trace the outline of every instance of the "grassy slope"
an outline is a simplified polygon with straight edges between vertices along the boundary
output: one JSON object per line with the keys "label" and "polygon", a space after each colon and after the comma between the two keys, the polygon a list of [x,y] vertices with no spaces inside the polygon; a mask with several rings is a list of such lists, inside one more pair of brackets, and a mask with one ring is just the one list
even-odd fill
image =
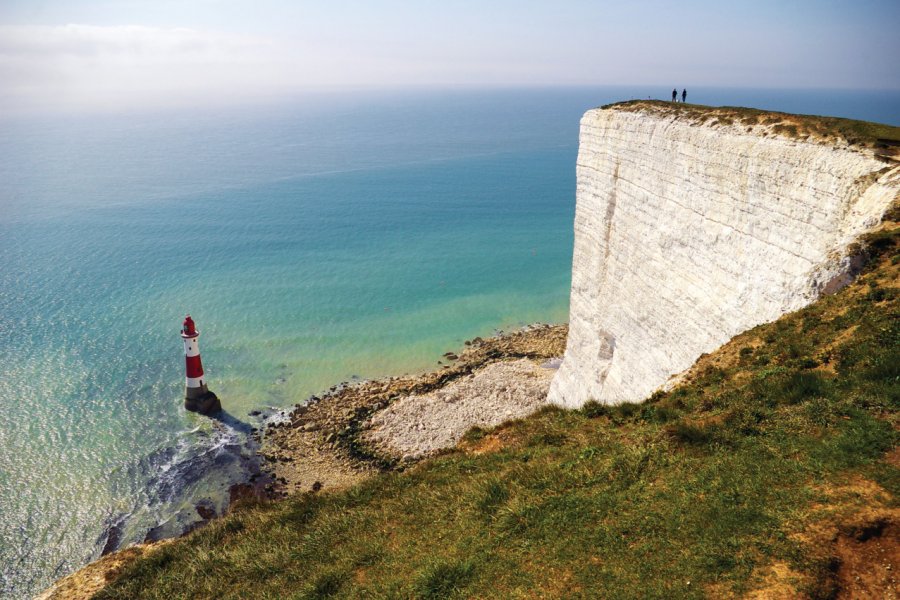
{"label": "grassy slope", "polygon": [[873,257],[866,272],[852,286],[803,310],[740,335],[715,354],[702,358],[683,387],[640,404],[611,408],[592,405],[575,412],[550,409],[490,432],[472,431],[463,447],[405,472],[384,474],[343,493],[297,496],[278,503],[242,506],[229,516],[134,563],[96,598],[306,598],[573,597],[660,598],[740,595],[760,586],[773,586],[779,596],[791,588],[824,597],[832,591],[834,525],[877,510],[895,510],[900,477],[897,461],[897,410],[900,399],[900,311],[898,307],[899,237],[896,230],[870,237]]}

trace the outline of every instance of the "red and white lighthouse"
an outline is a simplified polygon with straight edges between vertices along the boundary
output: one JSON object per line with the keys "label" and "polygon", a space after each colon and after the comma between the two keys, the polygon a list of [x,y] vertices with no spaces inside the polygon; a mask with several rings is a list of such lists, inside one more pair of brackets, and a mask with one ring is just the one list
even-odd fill
{"label": "red and white lighthouse", "polygon": [[181,334],[184,344],[186,367],[185,394],[185,408],[190,411],[208,414],[221,410],[220,402],[214,393],[208,391],[200,356],[198,340],[200,333],[196,328],[193,320],[188,314],[184,321]]}

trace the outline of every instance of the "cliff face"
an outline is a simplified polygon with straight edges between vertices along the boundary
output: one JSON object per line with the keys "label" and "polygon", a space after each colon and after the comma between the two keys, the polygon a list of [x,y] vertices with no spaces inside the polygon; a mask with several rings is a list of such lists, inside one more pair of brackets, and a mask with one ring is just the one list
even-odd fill
{"label": "cliff face", "polygon": [[837,138],[797,139],[762,117],[749,124],[726,118],[702,121],[684,110],[618,105],[586,112],[581,122],[569,335],[563,363],[550,388],[549,401],[574,408],[592,399],[604,403],[639,402],[697,359],[742,331],[799,308],[846,282],[853,262],[845,256],[847,247],[859,233],[877,223],[900,189],[900,168],[895,160]]}

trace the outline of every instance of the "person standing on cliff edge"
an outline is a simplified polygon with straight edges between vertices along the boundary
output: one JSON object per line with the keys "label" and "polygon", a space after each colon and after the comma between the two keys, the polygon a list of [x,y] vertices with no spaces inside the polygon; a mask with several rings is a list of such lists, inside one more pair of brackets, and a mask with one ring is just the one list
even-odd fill
{"label": "person standing on cliff edge", "polygon": [[682,92],[682,102],[683,104],[686,100],[686,87]]}
{"label": "person standing on cliff edge", "polygon": [[673,89],[672,94],[672,102],[677,102],[677,89]]}

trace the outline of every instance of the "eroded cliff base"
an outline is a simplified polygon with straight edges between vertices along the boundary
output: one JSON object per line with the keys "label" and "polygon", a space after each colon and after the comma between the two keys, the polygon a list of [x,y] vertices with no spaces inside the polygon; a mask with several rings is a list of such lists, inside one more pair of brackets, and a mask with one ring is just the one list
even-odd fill
{"label": "eroded cliff base", "polygon": [[327,393],[293,409],[285,419],[269,427],[264,433],[263,453],[276,480],[272,490],[277,495],[314,490],[341,488],[359,482],[379,471],[402,468],[414,461],[455,445],[470,428],[495,426],[504,421],[524,417],[546,403],[546,395],[556,364],[547,361],[562,356],[567,332],[567,325],[536,325],[495,337],[468,341],[459,353],[446,352],[439,370],[419,374],[336,386]]}

